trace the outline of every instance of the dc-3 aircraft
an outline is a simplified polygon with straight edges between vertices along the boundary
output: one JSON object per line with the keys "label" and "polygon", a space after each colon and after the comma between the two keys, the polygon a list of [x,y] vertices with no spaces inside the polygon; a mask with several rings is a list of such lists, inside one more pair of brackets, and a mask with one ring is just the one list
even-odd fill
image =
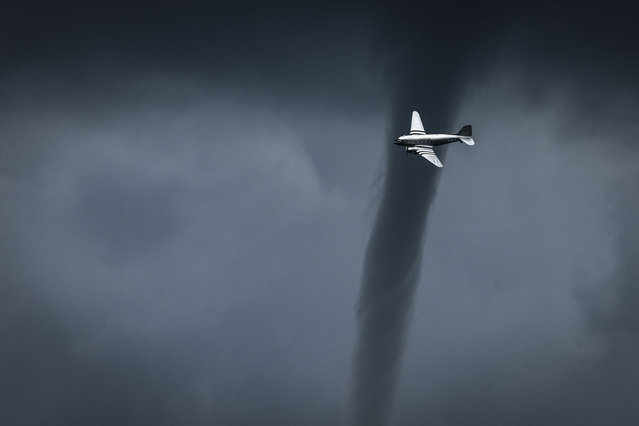
{"label": "dc-3 aircraft", "polygon": [[394,144],[405,147],[406,152],[412,153],[420,155],[438,167],[444,167],[434,152],[433,147],[456,142],[463,142],[468,145],[475,145],[474,140],[472,138],[472,125],[464,125],[457,134],[426,134],[418,111],[413,111],[410,134],[401,136],[394,141]]}

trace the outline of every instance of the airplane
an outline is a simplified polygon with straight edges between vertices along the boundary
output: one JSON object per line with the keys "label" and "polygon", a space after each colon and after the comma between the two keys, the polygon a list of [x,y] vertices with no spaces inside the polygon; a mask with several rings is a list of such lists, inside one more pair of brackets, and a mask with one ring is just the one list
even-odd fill
{"label": "airplane", "polygon": [[444,167],[434,152],[433,147],[455,142],[462,142],[471,146],[475,144],[472,138],[472,125],[464,125],[457,134],[426,134],[418,111],[413,111],[412,116],[410,135],[403,135],[394,140],[394,144],[405,147],[406,152],[420,155],[438,167]]}

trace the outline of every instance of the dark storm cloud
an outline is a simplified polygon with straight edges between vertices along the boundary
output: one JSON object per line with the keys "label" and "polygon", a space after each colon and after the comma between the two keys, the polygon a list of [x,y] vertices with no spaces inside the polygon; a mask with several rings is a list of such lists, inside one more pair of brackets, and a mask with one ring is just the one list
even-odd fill
{"label": "dark storm cloud", "polygon": [[[229,424],[336,423],[340,400],[341,376],[345,376],[351,337],[349,328],[356,270],[350,266],[352,253],[360,253],[359,216],[367,200],[345,186],[325,185],[299,139],[306,133],[309,118],[303,113],[286,112],[284,121],[277,110],[261,108],[259,100],[228,104],[228,90],[174,76],[149,80],[135,75],[121,80],[120,87],[105,103],[93,98],[94,90],[71,103],[63,95],[73,82],[56,80],[37,89],[29,87],[30,79],[13,80],[3,114],[2,220],[3,286],[5,300],[3,337],[7,343],[3,356],[3,412],[8,423],[41,424],[54,417],[62,424],[104,423],[109,424]],[[312,125],[328,121],[335,144],[370,125],[370,137],[379,131],[374,123],[321,116]],[[329,350],[320,360],[311,355]],[[34,405],[45,394],[48,402]],[[318,259],[333,265],[324,269]]]}
{"label": "dark storm cloud", "polygon": [[[590,168],[581,171],[584,177],[593,175],[608,182],[600,201],[584,208],[602,212],[613,249],[612,272],[601,275],[600,271],[571,277],[587,334],[584,341],[600,345],[597,354],[578,358],[551,382],[546,383],[543,392],[531,392],[531,400],[537,400],[537,408],[534,412],[527,403],[517,403],[512,410],[505,409],[500,413],[484,413],[499,422],[515,423],[515,419],[525,417],[541,423],[560,418],[565,422],[595,424],[606,422],[614,424],[634,424],[638,416],[631,389],[637,385],[636,362],[637,341],[636,316],[630,313],[639,301],[636,289],[637,279],[633,262],[628,258],[636,256],[637,244],[633,221],[627,214],[637,202],[633,191],[615,176],[621,175],[624,182],[636,179],[636,170],[623,158],[635,158],[638,152],[636,139],[639,88],[634,77],[639,67],[636,55],[630,54],[637,39],[637,32],[623,22],[631,11],[623,7],[612,7],[604,9],[585,8],[573,22],[565,20],[571,9],[561,9],[555,19],[537,18],[523,24],[503,53],[502,58],[514,59],[518,85],[525,95],[522,99],[534,107],[554,109],[558,113],[554,123],[560,137],[559,143],[585,150],[592,156],[582,162]],[[558,203],[572,203],[578,195],[566,193]],[[519,44],[527,47],[526,56],[512,50]],[[565,165],[564,177],[574,173],[575,165]],[[562,98],[560,111],[551,105],[557,98]],[[575,223],[586,213],[575,211]]]}
{"label": "dark storm cloud", "polygon": [[[304,6],[288,1],[270,3],[251,1],[241,3],[195,2],[183,7],[155,2],[92,4],[70,2],[66,7],[38,4],[30,6],[13,6],[13,13],[7,15],[2,37],[6,52],[0,70],[11,70],[17,67],[22,71],[45,68],[48,76],[73,76],[76,86],[71,88],[68,97],[96,90],[100,97],[108,97],[118,89],[123,73],[163,73],[197,77],[213,84],[239,87],[242,91],[240,96],[265,97],[275,104],[300,102],[300,98],[314,96],[323,101],[358,105],[356,91],[362,89],[360,78],[351,78],[358,69],[356,62],[363,54],[367,54],[376,8],[345,2],[336,11],[334,3],[308,2]],[[91,79],[103,72],[103,82],[96,86]]]}
{"label": "dark storm cloud", "polygon": [[[574,126],[594,112],[588,108],[593,102],[606,103],[613,99],[623,83],[590,89],[589,85],[612,74],[611,69],[622,66],[618,76],[628,83],[628,68],[636,68],[635,60],[627,58],[631,48],[627,31],[617,31],[617,14],[599,16],[595,10],[581,10],[581,16],[573,21],[565,21],[567,9],[558,8],[549,14],[538,13],[535,9],[471,8],[457,14],[453,26],[465,31],[446,32],[451,21],[432,20],[428,26],[420,24],[417,11],[409,8],[411,15],[397,14],[393,17],[406,26],[398,30],[393,41],[403,48],[389,55],[390,86],[398,93],[415,95],[415,99],[400,95],[396,102],[404,117],[408,117],[408,107],[421,110],[433,126],[450,124],[439,118],[449,116],[461,90],[482,79],[482,74],[500,74],[487,58],[497,60],[503,68],[504,57],[514,62],[515,73],[522,77],[517,87],[524,91],[526,101],[544,105],[543,98],[559,86],[568,91],[569,109],[560,118]],[[437,176],[406,176],[408,167],[405,162],[402,169],[392,167],[393,157],[389,156],[384,194],[367,252],[358,309],[360,333],[356,349],[352,400],[353,424],[388,424],[400,360],[420,267],[422,235],[437,180]],[[498,421],[500,415],[487,409],[488,401],[476,394],[470,394],[457,404],[448,419],[434,419],[436,423],[468,424],[481,419],[483,423]],[[537,419],[545,422],[545,415],[563,416],[570,408],[546,402],[547,411]],[[594,39],[587,26],[595,20],[608,30],[603,40]],[[496,49],[490,47],[499,33],[513,38]],[[389,137],[404,133],[398,120],[398,111]],[[448,7],[434,8],[429,11],[437,16],[452,16]],[[419,105],[419,99],[429,99],[431,106]],[[621,126],[629,126],[622,120],[613,120]],[[572,135],[584,134],[578,128]],[[528,411],[521,406],[520,416]],[[412,233],[402,232],[406,228],[413,229]],[[566,133],[572,127],[566,123]],[[498,12],[506,12],[495,19]]]}
{"label": "dark storm cloud", "polygon": [[[404,272],[402,293],[381,289],[396,304],[392,322],[383,322],[369,341],[396,345],[371,355],[370,371],[385,357],[393,369],[376,372],[387,387],[377,395],[392,395],[406,332],[408,347],[399,387],[397,416],[401,424],[432,424],[635,423],[636,353],[636,253],[633,131],[636,127],[636,36],[631,12],[618,7],[572,9],[558,4],[500,7],[428,4],[367,5],[319,3],[308,5],[261,3],[183,8],[160,4],[14,5],[1,14],[0,157],[0,234],[2,421],[9,424],[336,424],[346,403],[349,360],[354,335],[353,304],[368,229],[362,218],[379,157],[389,166],[383,210],[418,229],[426,225],[424,213],[429,210],[427,244],[402,221],[382,229],[397,251],[372,242],[367,255]],[[478,146],[450,149],[437,192],[422,181],[440,172],[383,144],[407,129],[412,108],[420,110],[427,130],[454,131],[467,122],[473,123]],[[412,302],[416,305],[412,330],[406,331]],[[417,281],[422,256],[428,271]],[[383,109],[391,110],[384,136]],[[388,400],[377,408],[388,416]],[[386,301],[374,308],[392,311]]]}
{"label": "dark storm cloud", "polygon": [[[601,293],[589,301],[604,301],[615,289],[609,285],[608,272],[613,268],[611,230],[607,212],[611,197],[632,198],[629,193],[617,192],[615,175],[633,176],[632,168],[602,158],[607,148],[598,144],[599,135],[567,140],[561,122],[566,106],[564,102],[549,103],[542,112],[526,105],[501,102],[516,86],[502,86],[501,80],[467,101],[459,116],[472,116],[483,124],[475,138],[491,141],[482,151],[449,151],[447,167],[432,214],[425,252],[426,285],[418,292],[415,331],[411,333],[399,400],[400,424],[464,424],[476,422],[491,424],[533,424],[553,421],[595,424],[614,414],[619,424],[633,423],[632,405],[622,401],[631,395],[618,392],[615,384],[628,383],[619,370],[612,376],[603,334],[593,333],[588,305],[584,303],[584,295],[574,296],[601,281]],[[624,369],[632,371],[632,364],[626,363]],[[606,126],[624,126],[620,121]]]}
{"label": "dark storm cloud", "polygon": [[146,247],[154,247],[174,235],[180,222],[176,208],[181,200],[175,198],[180,192],[180,188],[174,188],[175,183],[163,181],[146,182],[138,177],[130,175],[129,171],[123,170],[114,178],[111,170],[104,170],[85,177],[77,190],[78,206],[73,206],[72,210],[77,216],[72,218],[90,237],[94,238],[109,251],[124,256],[133,256],[137,253],[144,253]]}

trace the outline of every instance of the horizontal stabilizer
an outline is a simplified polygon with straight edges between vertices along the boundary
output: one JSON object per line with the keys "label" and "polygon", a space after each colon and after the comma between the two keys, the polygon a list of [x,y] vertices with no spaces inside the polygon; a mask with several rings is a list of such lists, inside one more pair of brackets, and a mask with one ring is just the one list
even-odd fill
{"label": "horizontal stabilizer", "polygon": [[471,137],[472,135],[472,126],[470,125],[466,125],[462,127],[457,134],[460,136],[466,136]]}
{"label": "horizontal stabilizer", "polygon": [[467,137],[463,136],[459,138],[461,139],[460,140],[466,144],[471,146],[475,144],[475,143],[472,137]]}

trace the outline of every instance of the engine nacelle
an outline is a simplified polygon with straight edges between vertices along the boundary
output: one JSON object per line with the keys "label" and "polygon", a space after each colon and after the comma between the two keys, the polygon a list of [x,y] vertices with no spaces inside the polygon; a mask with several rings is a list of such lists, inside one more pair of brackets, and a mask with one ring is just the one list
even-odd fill
{"label": "engine nacelle", "polygon": [[409,153],[417,154],[417,149],[413,147],[407,147],[406,146],[405,151]]}

